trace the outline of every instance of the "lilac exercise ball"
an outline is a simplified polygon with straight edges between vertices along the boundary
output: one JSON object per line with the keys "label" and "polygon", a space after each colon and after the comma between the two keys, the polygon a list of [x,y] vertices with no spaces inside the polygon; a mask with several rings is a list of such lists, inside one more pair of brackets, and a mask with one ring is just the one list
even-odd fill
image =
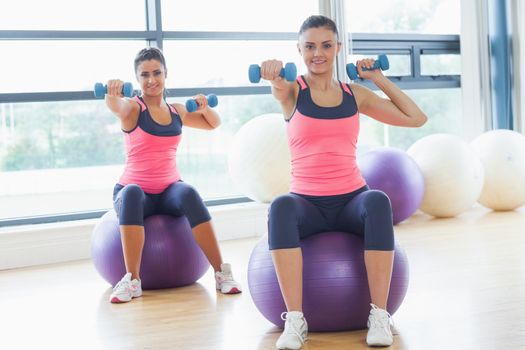
{"label": "lilac exercise ball", "polygon": [[[145,219],[145,238],[140,271],[143,289],[156,289],[177,287],[192,284],[205,274],[209,267],[208,261],[193,237],[190,225],[186,217],[175,217],[167,215],[153,215]],[[103,278],[113,286],[123,277],[126,272],[123,255],[118,219],[115,212],[111,210],[104,215],[94,229],[92,238],[91,251],[92,259],[97,270]]]}
{"label": "lilac exercise ball", "polygon": [[408,218],[418,209],[422,202],[425,190],[424,177],[417,163],[406,153],[397,149],[386,147],[380,147],[367,152],[362,155],[358,158],[358,165],[365,180],[370,188],[383,191],[390,199],[392,207],[393,217],[393,223],[396,224]]}
{"label": "lilac exercise ball", "polygon": [[[371,302],[364,259],[364,243],[361,237],[353,234],[341,232],[326,232],[313,235],[301,240],[303,260],[303,310],[310,331],[336,331],[362,329],[366,328]],[[282,297],[267,241],[267,237],[263,237],[254,248],[251,255],[248,268],[248,281],[250,293],[254,303],[263,316],[278,327],[284,327],[284,322],[280,316],[287,309]],[[394,263],[387,310],[392,314],[399,308],[406,294],[409,280],[409,271],[407,257],[402,249],[396,244]]]}

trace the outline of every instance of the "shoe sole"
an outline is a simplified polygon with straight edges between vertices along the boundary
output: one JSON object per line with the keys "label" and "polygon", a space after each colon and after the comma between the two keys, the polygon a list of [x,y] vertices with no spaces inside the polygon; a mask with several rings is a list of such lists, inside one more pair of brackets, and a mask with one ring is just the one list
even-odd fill
{"label": "shoe sole", "polygon": [[235,288],[233,288],[228,291],[223,291],[219,289],[218,290],[223,294],[238,294],[243,292],[237,288],[233,287]]}
{"label": "shoe sole", "polygon": [[392,346],[393,343],[389,345],[381,344],[382,345],[376,344],[366,344],[370,347],[379,348],[389,347]]}
{"label": "shoe sole", "polygon": [[129,300],[121,300],[116,297],[114,297],[109,301],[112,303],[120,304],[121,303],[125,303],[131,301],[131,299]]}
{"label": "shoe sole", "polygon": [[302,343],[300,345],[292,346],[283,346],[285,345],[278,346],[276,343],[276,348],[280,350],[287,350],[302,349],[304,345],[308,339],[304,339]]}
{"label": "shoe sole", "polygon": [[129,302],[133,299],[139,297],[143,296],[141,295],[143,294],[136,296],[131,296],[133,297],[129,300],[121,300],[117,297],[115,296],[112,298],[110,300],[111,303],[119,303],[117,304]]}
{"label": "shoe sole", "polygon": [[393,343],[393,342],[388,344],[386,343],[378,343],[380,342],[374,343],[368,343],[367,341],[367,345],[370,347],[390,347]]}
{"label": "shoe sole", "polygon": [[225,294],[237,294],[242,292],[242,291],[236,288],[232,288],[228,293]]}

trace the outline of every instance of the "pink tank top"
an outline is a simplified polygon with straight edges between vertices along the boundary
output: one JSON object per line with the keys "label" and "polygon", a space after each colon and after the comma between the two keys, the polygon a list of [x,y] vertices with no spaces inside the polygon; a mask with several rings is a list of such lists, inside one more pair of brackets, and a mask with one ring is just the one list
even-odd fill
{"label": "pink tank top", "polygon": [[359,131],[359,114],[356,101],[348,85],[340,83],[343,93],[343,101],[339,106],[331,107],[322,107],[315,104],[312,99],[309,88],[304,79],[301,75],[297,80],[300,89],[295,110],[287,125],[288,142],[291,153],[292,170],[290,192],[307,195],[324,196],[343,194],[352,192],[362,187],[366,184],[358,168],[356,160],[356,150]]}
{"label": "pink tank top", "polygon": [[180,180],[180,175],[177,169],[176,162],[176,158],[177,148],[181,139],[182,125],[181,118],[173,107],[169,104],[172,122],[168,125],[161,125],[154,121],[147,109],[146,105],[142,99],[136,96],[135,100],[142,106],[137,125],[133,130],[124,133],[125,146],[127,155],[126,163],[124,171],[118,182],[122,185],[135,184],[141,187],[145,193],[157,194],[162,192],[171,184]]}

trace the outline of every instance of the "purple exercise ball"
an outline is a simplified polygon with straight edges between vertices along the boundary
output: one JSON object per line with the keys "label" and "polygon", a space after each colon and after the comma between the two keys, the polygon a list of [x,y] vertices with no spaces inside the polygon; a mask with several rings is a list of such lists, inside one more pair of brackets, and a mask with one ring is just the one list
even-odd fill
{"label": "purple exercise ball", "polygon": [[425,188],[423,175],[417,163],[405,152],[394,148],[384,147],[380,147],[367,152],[362,155],[358,158],[358,165],[365,180],[370,188],[383,191],[390,199],[392,207],[393,217],[393,223],[396,224],[408,218],[418,209],[422,202]]}
{"label": "purple exercise ball", "polygon": [[[360,236],[343,232],[326,232],[313,235],[301,240],[303,260],[303,311],[310,331],[336,331],[362,329],[367,326],[371,300],[364,261],[364,242]],[[284,327],[284,322],[279,315],[287,310],[282,297],[267,241],[267,237],[263,237],[257,244],[251,254],[248,269],[248,281],[250,293],[254,303],[263,316],[278,327]],[[396,244],[394,264],[387,309],[391,315],[399,308],[406,294],[409,280],[409,271],[407,257],[400,246]]]}
{"label": "purple exercise ball", "polygon": [[[178,287],[194,283],[205,274],[209,267],[209,263],[202,251],[195,241],[190,225],[186,217],[177,217],[166,215],[154,215],[146,218],[144,222],[145,230],[145,241],[142,256],[140,275],[143,289],[157,289]],[[123,277],[126,272],[123,255],[118,219],[115,212],[111,210],[104,215],[95,227],[92,238],[91,253],[93,262],[97,270],[103,278],[113,286]]]}

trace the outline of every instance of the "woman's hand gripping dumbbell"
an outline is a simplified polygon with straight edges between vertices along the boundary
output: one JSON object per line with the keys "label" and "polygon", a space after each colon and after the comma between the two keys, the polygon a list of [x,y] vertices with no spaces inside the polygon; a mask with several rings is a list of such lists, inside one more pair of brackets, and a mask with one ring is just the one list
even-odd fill
{"label": "woman's hand gripping dumbbell", "polygon": [[[281,62],[281,68],[278,76],[285,78],[289,82],[295,81],[297,74],[297,69],[294,63],[288,61],[283,68]],[[258,83],[261,78],[261,68],[258,64],[253,64],[249,66],[249,79],[251,83]],[[280,62],[279,60],[274,62]]]}
{"label": "woman's hand gripping dumbbell", "polygon": [[[185,105],[188,112],[193,112],[197,111],[199,107],[199,103],[198,99],[192,98],[187,100]],[[207,101],[207,105],[210,107],[214,107],[218,105],[218,99],[216,95],[214,94],[210,94],[206,96],[205,97]]]}
{"label": "woman's hand gripping dumbbell", "polygon": [[[109,93],[108,92],[108,85],[105,85],[99,82],[94,85],[94,94],[96,98],[104,98],[105,94]],[[122,85],[121,90],[121,94],[126,97],[132,97],[133,95],[133,88],[132,83],[128,82],[120,82]],[[113,80],[111,80],[110,83],[115,84],[119,81]]]}
{"label": "woman's hand gripping dumbbell", "polygon": [[[363,67],[362,69],[363,71],[367,71],[371,70],[380,69],[384,71],[389,69],[389,62],[387,56],[384,54],[380,54],[377,58],[371,68]],[[350,79],[354,80],[359,76],[357,68],[355,64],[351,63],[349,63],[346,67],[347,74]]]}

